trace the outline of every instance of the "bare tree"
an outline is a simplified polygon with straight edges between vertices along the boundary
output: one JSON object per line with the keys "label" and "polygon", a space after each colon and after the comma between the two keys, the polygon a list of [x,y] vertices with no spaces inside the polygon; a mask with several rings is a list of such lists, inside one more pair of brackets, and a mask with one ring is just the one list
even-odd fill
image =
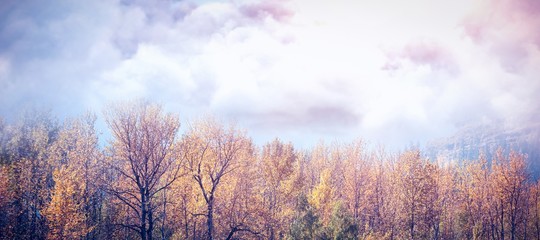
{"label": "bare tree", "polygon": [[177,157],[175,142],[180,123],[177,116],[164,113],[161,106],[147,103],[143,101],[123,103],[110,106],[105,113],[107,123],[114,138],[110,151],[110,163],[117,180],[113,182],[108,190],[122,203],[126,205],[136,217],[128,222],[123,222],[121,226],[134,230],[139,233],[142,240],[151,239],[155,223],[154,211],[160,207],[157,194],[171,185],[179,175],[181,165]]}

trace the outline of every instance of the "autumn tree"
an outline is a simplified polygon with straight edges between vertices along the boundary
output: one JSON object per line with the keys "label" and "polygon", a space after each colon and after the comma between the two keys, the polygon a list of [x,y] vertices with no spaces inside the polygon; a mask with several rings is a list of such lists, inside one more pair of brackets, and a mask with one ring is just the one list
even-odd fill
{"label": "autumn tree", "polygon": [[8,187],[14,196],[7,202],[8,206],[6,210],[9,214],[7,221],[9,221],[7,234],[9,238],[28,239],[41,239],[45,237],[47,233],[46,222],[42,215],[43,210],[50,198],[50,189],[52,185],[52,172],[53,166],[50,160],[50,149],[57,137],[59,127],[56,119],[46,112],[29,111],[25,113],[23,117],[9,127],[5,133],[5,157],[4,161],[7,165],[8,173]]}
{"label": "autumn tree", "polygon": [[143,240],[152,239],[156,221],[154,214],[158,206],[158,194],[169,187],[179,175],[180,166],[180,160],[175,143],[177,134],[180,124],[177,116],[169,113],[164,113],[161,106],[141,101],[111,105],[105,113],[107,122],[113,138],[110,148],[110,160],[109,165],[114,171],[116,179],[107,190],[132,211],[135,219],[131,218],[120,225],[136,231]]}
{"label": "autumn tree", "polygon": [[540,239],[540,183],[537,179],[529,189],[530,189],[529,199],[530,213],[530,217],[531,235],[533,238]]}
{"label": "autumn tree", "polygon": [[244,133],[236,129],[232,126],[228,127],[224,127],[213,119],[207,118],[197,122],[187,131],[182,140],[182,147],[184,154],[187,169],[193,180],[196,184],[205,202],[206,208],[204,213],[197,213],[203,215],[206,219],[206,239],[213,239],[215,231],[215,218],[216,196],[223,182],[233,171],[237,170],[241,158],[246,156],[245,151],[252,151],[252,144],[250,139],[246,137]]}
{"label": "autumn tree", "polygon": [[[371,197],[375,197],[375,186],[372,184],[376,183],[373,173],[374,168],[370,163],[369,165],[370,160],[364,152],[364,147],[362,141],[356,141],[342,147],[344,158],[343,162],[344,166],[342,175],[344,176],[343,193],[344,204],[348,205],[348,210],[350,211],[355,222],[363,223],[360,225],[363,227],[367,225],[373,228],[375,223],[375,219],[378,213],[374,203],[369,201],[376,199],[371,199]],[[366,229],[360,229],[360,231],[364,231]]]}
{"label": "autumn tree", "polygon": [[264,205],[266,236],[270,239],[276,239],[283,238],[286,232],[286,224],[290,216],[294,209],[295,199],[292,195],[297,190],[294,177],[297,161],[297,157],[292,143],[283,143],[278,138],[271,142],[264,145],[262,149],[260,167],[261,176],[263,201]]}
{"label": "autumn tree", "polygon": [[399,195],[401,202],[401,211],[403,222],[403,236],[410,239],[427,238],[429,234],[429,224],[426,218],[431,214],[430,212],[433,202],[430,201],[435,191],[435,184],[434,180],[427,172],[432,171],[433,166],[420,157],[420,151],[408,151],[401,155],[398,163],[399,179],[401,183],[401,190]]}
{"label": "autumn tree", "polygon": [[418,149],[401,153],[386,152],[383,148],[372,150],[360,140],[349,143],[317,144],[314,148],[296,149],[293,144],[277,139],[257,147],[244,131],[209,118],[194,122],[178,139],[179,121],[177,115],[165,113],[160,106],[142,101],[111,105],[105,113],[111,139],[105,144],[93,128],[97,117],[90,115],[59,121],[45,113],[31,113],[12,122],[0,120],[0,239],[308,239],[540,239],[540,184],[529,174],[531,159],[517,152],[499,150],[472,160],[426,159]]}
{"label": "autumn tree", "polygon": [[502,240],[509,234],[511,240],[518,238],[518,231],[526,219],[526,213],[527,207],[526,202],[528,187],[527,183],[528,177],[525,162],[526,156],[513,151],[506,157],[500,148],[496,154],[493,163],[493,171],[494,189],[497,199],[498,218],[500,228],[499,233]]}
{"label": "autumn tree", "polygon": [[459,173],[459,169],[456,164],[442,162],[441,162],[440,158],[436,166],[440,166],[433,172],[427,172],[435,179],[436,189],[436,194],[432,195],[432,200],[434,204],[432,206],[434,211],[431,216],[430,223],[433,230],[433,239],[448,239],[454,237],[455,231],[456,213],[459,207],[459,193],[456,194],[457,185]]}
{"label": "autumn tree", "polygon": [[193,180],[192,175],[185,174],[172,184],[171,189],[167,191],[171,198],[168,220],[173,228],[172,239],[201,239],[203,236],[200,230],[205,224],[200,213],[204,211],[206,204],[200,193],[199,187]]}
{"label": "autumn tree", "polygon": [[51,200],[47,205],[43,214],[47,219],[49,227],[49,231],[48,238],[53,239],[79,238],[87,235],[96,225],[98,221],[96,210],[101,202],[99,198],[98,187],[96,181],[98,178],[98,158],[100,157],[98,149],[98,141],[96,133],[94,129],[95,116],[89,114],[85,117],[68,121],[64,125],[60,131],[58,138],[51,148],[51,161],[54,166],[53,177],[54,187],[51,191]]}
{"label": "autumn tree", "polygon": [[53,178],[56,183],[55,187],[52,193],[52,199],[43,212],[49,223],[49,232],[48,239],[71,239],[80,238],[86,235],[91,229],[85,226],[86,218],[84,210],[83,201],[82,197],[80,195],[83,191],[84,186],[80,185],[77,178],[80,172],[65,166],[63,166],[53,172]]}
{"label": "autumn tree", "polygon": [[333,202],[337,200],[335,193],[336,189],[332,187],[331,182],[331,173],[330,169],[325,169],[321,174],[319,183],[314,187],[308,197],[308,200],[311,206],[318,212],[320,219],[321,223],[326,225],[329,222],[333,206],[332,207]]}
{"label": "autumn tree", "polygon": [[7,137],[4,120],[0,117],[0,239],[7,238],[7,227],[9,222],[8,219],[9,216],[8,211],[8,203],[13,201],[13,192],[9,188],[9,176],[8,178],[9,170],[7,162],[7,154],[5,148],[6,144],[5,143]]}
{"label": "autumn tree", "polygon": [[252,149],[246,149],[242,151],[244,155],[239,158],[239,162],[236,169],[229,174],[228,180],[223,182],[223,187],[218,192],[221,201],[216,201],[217,222],[225,239],[249,239],[262,235],[263,227],[264,201],[261,194],[257,179],[260,177],[255,166],[256,162],[256,156],[252,148],[247,146]]}
{"label": "autumn tree", "polygon": [[330,148],[325,142],[321,141],[317,144],[305,154],[306,161],[305,170],[305,187],[309,189],[313,188],[318,184],[321,179],[321,174],[326,169],[330,169],[332,164],[330,154]]}
{"label": "autumn tree", "polygon": [[463,238],[474,239],[486,238],[489,233],[490,218],[488,214],[491,211],[489,199],[489,195],[491,194],[490,171],[487,164],[487,160],[482,156],[477,160],[468,162],[460,168],[458,182],[455,189],[459,194],[459,202],[455,210],[457,217],[458,233],[457,235]]}
{"label": "autumn tree", "polygon": [[10,188],[9,183],[9,177],[8,179],[9,170],[7,166],[0,164],[0,239],[5,239],[9,238],[8,235],[9,232],[7,228],[9,223],[9,217],[10,213],[8,212],[9,208],[8,204],[13,201],[14,195]]}
{"label": "autumn tree", "polygon": [[366,205],[370,228],[366,230],[364,221],[359,223],[360,230],[365,232],[363,235],[368,239],[394,239],[399,232],[399,223],[401,222],[399,218],[399,210],[401,183],[399,176],[399,168],[396,167],[395,160],[396,156],[388,154],[383,149],[379,149],[369,154],[369,159],[372,163],[371,168],[367,169],[369,178],[367,194],[367,198]]}

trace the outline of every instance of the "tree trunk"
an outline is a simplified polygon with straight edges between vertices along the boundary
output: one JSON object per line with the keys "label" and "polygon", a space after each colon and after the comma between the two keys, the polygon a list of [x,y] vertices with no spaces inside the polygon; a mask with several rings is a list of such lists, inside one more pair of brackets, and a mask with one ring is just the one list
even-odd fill
{"label": "tree trunk", "polygon": [[275,240],[275,236],[274,229],[273,227],[270,227],[269,233],[270,232],[269,236],[269,240]]}
{"label": "tree trunk", "polygon": [[440,233],[440,229],[439,224],[435,223],[437,224],[434,224],[433,228],[434,230],[434,234],[433,238],[434,240],[438,240],[440,236],[439,237]]}
{"label": "tree trunk", "polygon": [[147,211],[146,206],[147,208],[147,200],[144,193],[145,192],[144,189],[140,189],[141,197],[141,217],[140,215],[141,221],[141,225],[140,230],[141,240],[147,240],[146,221]]}
{"label": "tree trunk", "polygon": [[411,239],[415,239],[414,236],[415,219],[415,210],[414,203],[413,203],[411,211],[411,220],[409,228],[410,226],[410,233]]}
{"label": "tree trunk", "polygon": [[501,218],[500,224],[501,222],[501,240],[504,240],[505,235],[504,228],[504,205],[502,200],[500,201],[501,203],[501,213],[500,213],[501,215],[500,220]]}
{"label": "tree trunk", "polygon": [[[189,227],[187,211],[187,207],[184,207],[183,211],[185,224],[185,236],[187,240],[189,237]],[[186,202],[185,197],[183,197],[184,201],[184,206],[187,206]],[[194,221],[194,229],[196,225],[196,221]]]}
{"label": "tree trunk", "polygon": [[150,205],[148,207],[148,223],[147,238],[150,240],[154,239],[153,238],[154,221],[153,216],[153,211]]}
{"label": "tree trunk", "polygon": [[208,204],[207,223],[207,239],[209,240],[213,240],[213,209],[214,197],[212,193],[209,198]]}

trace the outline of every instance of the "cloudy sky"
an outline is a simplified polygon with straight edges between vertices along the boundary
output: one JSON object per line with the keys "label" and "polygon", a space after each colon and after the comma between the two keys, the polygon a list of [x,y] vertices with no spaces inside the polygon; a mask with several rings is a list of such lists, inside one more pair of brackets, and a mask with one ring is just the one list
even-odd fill
{"label": "cloudy sky", "polygon": [[0,6],[0,115],[8,119],[23,108],[34,107],[51,109],[59,117],[75,116],[90,110],[100,114],[105,103],[126,99],[145,98],[163,104],[168,111],[178,112],[184,122],[207,113],[234,122],[246,129],[259,144],[277,136],[303,146],[314,144],[321,138],[329,140],[348,140],[358,137],[395,147],[448,136],[464,125],[495,122],[517,125],[540,120],[536,116],[540,107],[540,1],[536,0],[331,0],[184,0],[176,1],[160,0],[34,1],[3,0]]}

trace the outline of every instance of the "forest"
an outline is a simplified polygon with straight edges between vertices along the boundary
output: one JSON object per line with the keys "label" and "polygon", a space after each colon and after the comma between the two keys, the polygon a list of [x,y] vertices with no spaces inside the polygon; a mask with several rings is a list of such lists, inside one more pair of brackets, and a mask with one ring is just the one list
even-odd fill
{"label": "forest", "polygon": [[143,101],[109,104],[102,114],[110,133],[109,141],[103,141],[96,127],[97,116],[90,113],[61,121],[46,113],[26,114],[15,120],[0,120],[0,239],[311,239],[540,239],[540,185],[529,173],[527,156],[518,152],[499,150],[490,154],[491,158],[465,159],[459,162],[425,158],[420,151],[413,149],[396,153],[379,148],[369,148],[364,141],[321,143],[309,149],[297,149],[293,144],[279,139],[257,146],[244,130],[209,117],[181,123],[178,114],[168,112],[160,105]]}

